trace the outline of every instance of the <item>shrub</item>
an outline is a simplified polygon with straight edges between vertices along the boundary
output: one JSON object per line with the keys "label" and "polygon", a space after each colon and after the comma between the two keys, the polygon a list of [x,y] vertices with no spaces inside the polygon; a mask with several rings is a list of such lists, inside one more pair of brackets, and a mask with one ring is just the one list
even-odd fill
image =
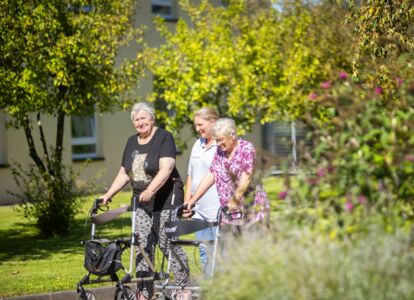
{"label": "shrub", "polygon": [[58,176],[51,176],[48,172],[40,173],[39,168],[34,165],[30,165],[25,168],[15,162],[12,166],[12,173],[15,181],[20,190],[20,193],[12,193],[20,202],[16,209],[23,212],[24,217],[35,221],[36,226],[43,237],[63,236],[68,234],[70,230],[70,226],[75,216],[79,211],[80,204],[82,197],[94,191],[95,188],[93,182],[89,183],[87,187],[82,189],[78,188],[76,182],[78,175],[71,168],[60,166],[61,170]]}
{"label": "shrub", "polygon": [[332,240],[307,229],[298,227],[282,227],[279,219],[278,228],[274,227],[267,235],[258,235],[254,232],[246,234],[242,238],[229,242],[227,254],[219,260],[213,281],[205,283],[206,299],[225,300],[238,299],[270,299],[293,300],[302,299],[311,300],[336,299],[359,300],[373,299],[380,300],[395,300],[413,299],[414,289],[412,282],[414,278],[414,253],[409,235],[399,232],[393,235],[385,233],[381,228],[371,228],[370,234],[360,236],[356,239],[341,240],[337,239]]}
{"label": "shrub", "polygon": [[[379,222],[390,230],[402,226],[410,227],[414,216],[414,138],[411,131],[414,126],[414,81],[410,81],[413,76],[402,79],[397,76],[394,88],[390,85],[387,90],[369,83],[354,82],[342,72],[340,79],[336,82],[323,83],[320,90],[312,95],[313,116],[304,119],[313,129],[312,136],[315,146],[311,153],[303,153],[303,174],[298,177],[300,182],[297,188],[287,191],[286,201],[292,217],[302,223],[315,223],[320,231],[325,231],[332,235],[347,234],[364,229],[367,223]],[[406,66],[413,68],[409,61]]]}

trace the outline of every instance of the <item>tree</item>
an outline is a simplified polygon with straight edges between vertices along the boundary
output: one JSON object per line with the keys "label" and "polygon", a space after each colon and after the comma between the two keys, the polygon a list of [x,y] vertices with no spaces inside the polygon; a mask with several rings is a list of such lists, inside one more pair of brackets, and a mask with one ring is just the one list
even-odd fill
{"label": "tree", "polygon": [[398,1],[378,0],[356,1],[350,1],[350,12],[348,16],[348,21],[354,28],[354,33],[357,39],[354,47],[353,64],[353,72],[356,77],[364,77],[364,70],[371,69],[377,74],[372,78],[368,78],[375,84],[390,88],[396,88],[397,83],[393,77],[394,73],[399,71],[394,68],[399,64],[395,64],[398,60],[400,56],[410,53],[414,50],[414,37],[413,39],[414,27],[412,23],[414,15],[414,2],[409,0]]}
{"label": "tree", "polygon": [[191,5],[188,0],[179,2],[189,16],[190,22],[179,20],[174,32],[169,31],[160,18],[157,22],[157,27],[165,42],[161,47],[147,49],[148,66],[155,79],[155,89],[150,99],[156,103],[163,102],[165,107],[175,112],[169,115],[162,111],[158,112],[168,128],[176,133],[183,125],[192,123],[192,114],[197,108],[207,105],[216,107],[221,115],[231,117],[235,119],[242,133],[250,128],[253,123],[280,120],[294,119],[306,109],[308,95],[311,88],[315,86],[335,68],[350,68],[349,58],[347,53],[350,37],[346,28],[339,30],[344,14],[338,6],[329,4],[307,5],[300,1],[282,3],[279,10],[265,2],[234,0],[225,7],[216,7],[203,0],[199,6]]}
{"label": "tree", "polygon": [[[74,114],[89,115],[96,109],[102,112],[110,111],[119,108],[128,103],[130,87],[136,85],[142,70],[139,57],[125,62],[115,68],[118,48],[135,40],[139,43],[140,32],[132,27],[132,18],[134,14],[134,1],[96,0],[92,1],[76,0],[36,0],[32,1],[14,0],[1,1],[0,10],[0,106],[12,119],[10,125],[24,130],[31,158],[34,163],[33,169],[47,188],[49,196],[45,197],[42,205],[49,200],[49,209],[57,200],[60,204],[69,203],[75,199],[65,199],[67,191],[70,187],[65,186],[66,179],[63,171],[62,160],[64,125],[65,117]],[[56,117],[56,133],[55,144],[49,148],[41,122],[43,114]],[[45,225],[43,234],[50,235],[64,233],[68,230],[59,226],[61,220],[50,220],[53,224]],[[39,131],[41,150],[37,149],[33,134],[35,128]],[[27,202],[31,187],[27,186],[27,190],[21,195],[21,199]],[[75,213],[72,208],[67,218],[72,219]],[[29,211],[33,212],[28,205]]]}

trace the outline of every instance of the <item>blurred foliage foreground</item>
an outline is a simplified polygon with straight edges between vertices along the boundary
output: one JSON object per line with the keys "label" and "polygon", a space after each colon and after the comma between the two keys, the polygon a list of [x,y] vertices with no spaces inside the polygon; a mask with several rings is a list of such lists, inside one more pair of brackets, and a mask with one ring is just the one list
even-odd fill
{"label": "blurred foliage foreground", "polygon": [[314,148],[301,153],[301,170],[292,185],[290,176],[285,178],[285,189],[279,193],[279,203],[273,213],[270,230],[247,231],[239,238],[224,238],[228,242],[213,281],[207,284],[207,299],[414,299],[414,253],[413,249],[414,185],[414,92],[414,68],[412,55],[401,55],[395,64],[394,79],[375,84],[369,78],[372,74],[357,79],[341,71],[335,79],[325,81],[309,95],[310,111],[303,119],[311,128]]}

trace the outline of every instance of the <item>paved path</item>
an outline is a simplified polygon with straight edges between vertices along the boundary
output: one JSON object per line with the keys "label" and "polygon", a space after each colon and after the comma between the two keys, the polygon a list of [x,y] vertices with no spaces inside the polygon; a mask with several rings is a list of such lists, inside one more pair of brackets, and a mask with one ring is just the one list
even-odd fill
{"label": "paved path", "polygon": [[[49,293],[45,294],[41,294],[22,296],[6,298],[0,298],[6,300],[6,299],[21,300],[78,300],[75,288],[73,291],[66,291]],[[116,286],[112,286],[108,287],[102,287],[91,290],[94,295],[96,300],[113,300],[116,288]]]}

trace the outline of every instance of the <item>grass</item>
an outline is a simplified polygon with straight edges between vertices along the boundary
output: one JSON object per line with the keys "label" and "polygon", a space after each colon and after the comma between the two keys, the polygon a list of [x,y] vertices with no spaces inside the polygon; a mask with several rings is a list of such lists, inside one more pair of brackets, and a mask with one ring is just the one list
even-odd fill
{"label": "grass", "polygon": [[[84,249],[79,241],[88,239],[90,234],[90,223],[85,224],[87,213],[95,197],[91,197],[84,203],[82,211],[77,217],[70,236],[50,239],[42,239],[37,236],[37,232],[33,225],[20,214],[11,206],[0,207],[0,298],[23,295],[43,293],[66,290],[75,290],[77,282],[86,274],[83,264],[84,254]],[[99,233],[102,237],[111,238],[116,238],[130,235],[129,214],[125,215],[99,228]],[[264,184],[270,199],[277,199],[277,194],[282,188],[282,180],[272,177],[264,178]],[[200,273],[197,250],[193,247],[186,250],[190,263],[191,273],[196,275]],[[115,208],[130,201],[130,192],[120,192],[114,200],[110,207]],[[130,253],[125,253],[122,260],[127,260]],[[125,262],[124,266],[129,266],[129,263]]]}

